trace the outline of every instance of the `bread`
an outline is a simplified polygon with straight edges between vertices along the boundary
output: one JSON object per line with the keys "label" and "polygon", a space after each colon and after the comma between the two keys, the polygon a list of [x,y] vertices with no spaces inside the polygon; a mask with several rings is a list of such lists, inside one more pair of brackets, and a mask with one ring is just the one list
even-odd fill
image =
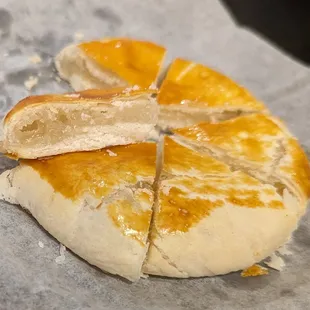
{"label": "bread", "polygon": [[[281,121],[270,115],[269,111],[247,91],[226,77],[204,66],[180,59],[174,61],[159,91],[158,106],[153,96],[157,92],[148,88],[159,72],[150,75],[132,75],[127,65],[120,67],[118,81],[109,84],[103,76],[83,58],[81,68],[71,52],[63,52],[69,59],[60,63],[68,69],[67,79],[75,85],[95,85],[99,87],[116,84],[137,85],[126,89],[94,90],[64,95],[52,95],[29,97],[19,103],[6,117],[4,123],[4,149],[23,159],[20,166],[0,175],[0,198],[15,204],[19,204],[30,212],[44,228],[70,249],[91,263],[106,271],[134,281],[144,274],[183,278],[220,275],[247,268],[269,256],[287,241],[305,212],[310,193],[310,167],[306,156],[296,140]],[[84,50],[92,55],[92,62],[105,56],[97,46],[107,45],[117,50],[114,40],[106,42],[93,42],[82,45]],[[111,145],[134,143],[153,137],[155,124],[170,129],[171,136],[164,136],[157,145],[152,142],[111,147]],[[30,159],[67,152],[75,152],[48,158]],[[130,42],[126,39],[115,56]],[[103,151],[78,152],[108,147]],[[87,62],[88,74],[80,70]],[[73,47],[80,56],[82,47]],[[140,78],[133,82],[129,77]],[[126,77],[120,73],[130,72]]]}
{"label": "bread", "polygon": [[19,204],[31,213],[42,226],[58,240],[67,247],[90,263],[110,273],[120,275],[132,281],[137,280],[141,274],[141,269],[148,247],[147,240],[152,211],[153,195],[152,185],[155,177],[156,157],[156,143],[142,143],[125,146],[112,147],[108,150],[75,153],[60,155],[51,158],[36,160],[22,160],[20,166],[4,173],[0,177],[0,198],[12,203]]}
{"label": "bread", "polygon": [[34,158],[70,152],[100,149],[106,146],[128,144],[146,140],[152,132],[157,121],[158,114],[156,101],[152,96],[156,90],[139,90],[119,88],[110,90],[90,90],[82,92],[60,95],[46,95],[29,97],[19,102],[7,115],[4,121],[4,137],[3,146],[9,154],[14,154],[19,158]]}
{"label": "bread", "polygon": [[170,138],[165,138],[164,146],[163,167],[158,185],[150,243],[150,248],[143,269],[144,273],[173,277],[197,277],[224,274],[246,268],[270,255],[287,240],[296,226],[301,215],[305,210],[305,203],[301,204],[295,196],[286,188],[279,194],[276,186],[261,181],[240,170],[234,170],[228,165],[205,153],[181,145]]}
{"label": "bread", "polygon": [[159,90],[158,99],[160,110],[159,124],[163,129],[172,128],[181,128],[204,121],[213,122],[224,120],[244,114],[259,112],[267,112],[266,107],[256,99],[244,88],[238,85],[227,77],[205,66],[183,59],[176,59],[171,65],[165,78]]}
{"label": "bread", "polygon": [[161,66],[166,52],[165,48],[150,42],[145,41],[141,41],[125,38],[112,38],[107,40],[86,42],[76,45],[71,45],[64,48],[55,58],[55,65],[61,78],[69,82],[74,90],[78,91],[93,88],[106,88],[122,86],[132,86],[136,85],[143,88],[155,87]]}

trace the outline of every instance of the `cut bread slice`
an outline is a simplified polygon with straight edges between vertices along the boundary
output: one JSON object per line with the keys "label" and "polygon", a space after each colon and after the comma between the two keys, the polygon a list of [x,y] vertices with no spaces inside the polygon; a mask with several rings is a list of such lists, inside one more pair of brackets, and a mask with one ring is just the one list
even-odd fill
{"label": "cut bread slice", "polygon": [[272,254],[279,247],[285,243],[296,226],[301,215],[300,209],[305,210],[305,205],[301,205],[298,200],[285,189],[282,194],[277,193],[277,188],[269,184],[265,184],[241,171],[231,171],[229,166],[215,159],[210,156],[182,146],[170,138],[165,138],[163,161],[163,168],[159,181],[158,190],[153,218],[153,224],[148,255],[143,267],[145,273],[164,276],[177,277],[190,277],[213,276],[243,269],[248,267]]}
{"label": "cut bread slice", "polygon": [[128,144],[147,140],[154,130],[158,116],[158,109],[155,99],[153,98],[154,90],[131,90],[119,88],[110,90],[90,90],[78,93],[59,95],[32,96],[20,101],[7,115],[4,122],[4,137],[3,146],[6,151],[20,158],[36,158],[70,152],[100,149],[107,146]]}
{"label": "cut bread slice", "polygon": [[238,85],[226,76],[200,64],[182,59],[176,59],[171,65],[165,78],[160,88],[158,96],[158,102],[160,106],[160,113],[159,124],[163,129],[172,128],[179,128],[205,121],[211,122],[215,122],[235,117],[239,115],[257,112],[267,111],[264,105],[256,99],[244,88]]}
{"label": "cut bread slice", "polygon": [[28,160],[21,160],[20,166],[5,172],[0,177],[0,198],[15,204],[19,204],[31,213],[41,225],[59,241],[90,263],[110,273],[119,275],[133,281],[137,280],[141,275],[141,269],[148,247],[147,239],[152,212],[153,198],[153,192],[152,185],[154,181],[156,164],[156,143],[142,143],[125,146],[117,146],[106,150],[65,154],[46,159]]}
{"label": "cut bread slice", "polygon": [[280,187],[284,184],[289,190],[295,193],[303,203],[309,198],[310,192],[310,167],[306,156],[296,140],[279,120],[273,117],[262,114],[253,114],[240,117],[218,123],[203,123],[185,128],[178,129],[174,130],[175,134],[183,138],[182,141],[193,145],[197,150],[211,154],[228,163],[235,169],[240,169],[266,182],[277,183]]}
{"label": "cut bread slice", "polygon": [[156,87],[157,80],[166,51],[163,47],[147,41],[141,41],[125,38],[112,38],[107,40],[86,42],[76,45],[71,45],[64,48],[55,58],[55,64],[60,76],[71,84],[74,90],[78,91],[93,88],[107,88],[119,86],[132,86],[136,85],[142,88]]}

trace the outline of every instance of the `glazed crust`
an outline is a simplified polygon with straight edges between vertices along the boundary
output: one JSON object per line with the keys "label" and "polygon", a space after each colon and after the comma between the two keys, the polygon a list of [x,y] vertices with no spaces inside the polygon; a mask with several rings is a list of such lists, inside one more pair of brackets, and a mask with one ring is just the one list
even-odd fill
{"label": "glazed crust", "polygon": [[178,105],[196,108],[216,109],[220,108],[224,110],[243,109],[249,111],[261,111],[266,110],[265,106],[251,95],[246,89],[240,86],[224,75],[203,65],[186,60],[178,58],[170,66],[166,77],[163,82],[159,90],[158,101],[160,105]]}
{"label": "glazed crust", "polygon": [[303,204],[309,199],[310,191],[310,168],[308,160],[297,140],[290,134],[281,121],[274,117],[261,114],[253,114],[214,124],[208,123],[203,123],[189,127],[175,130],[174,132],[196,146],[203,152],[213,152],[223,160],[229,161],[232,166],[236,168],[243,169],[255,176],[269,182],[279,182],[284,184],[299,197]]}
{"label": "glazed crust", "polygon": [[151,42],[134,40],[126,38],[113,38],[108,40],[87,42],[79,44],[79,48],[91,59],[101,67],[105,69],[108,69],[115,73],[130,85],[137,85],[143,88],[148,88],[154,83],[156,83],[166,51],[164,47],[158,45]]}

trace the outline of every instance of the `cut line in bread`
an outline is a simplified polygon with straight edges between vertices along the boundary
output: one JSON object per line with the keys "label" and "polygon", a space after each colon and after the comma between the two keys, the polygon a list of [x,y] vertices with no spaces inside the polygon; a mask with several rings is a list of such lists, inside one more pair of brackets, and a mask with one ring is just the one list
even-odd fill
{"label": "cut line in bread", "polygon": [[3,145],[7,152],[21,158],[36,158],[70,152],[100,149],[107,146],[133,143],[147,140],[154,130],[158,115],[158,109],[155,99],[153,98],[154,90],[122,89],[108,90],[90,90],[82,92],[60,95],[49,95],[29,97],[21,101],[9,112],[4,121],[4,138]]}
{"label": "cut line in bread", "polygon": [[84,42],[77,45],[71,45],[64,48],[55,58],[55,64],[58,71],[59,75],[70,83],[74,90],[79,91],[91,88],[107,88],[123,86],[138,86],[142,88],[147,88],[156,86],[157,81],[166,51],[162,46],[146,41],[135,40],[127,38],[112,38],[99,41]]}
{"label": "cut line in bread", "polygon": [[171,65],[165,78],[160,87],[158,97],[158,102],[160,106],[160,112],[159,125],[163,128],[179,128],[206,121],[211,122],[216,122],[236,117],[245,114],[260,112],[267,112],[266,107],[256,99],[244,88],[240,86],[227,77],[220,73],[203,65],[186,60],[178,58]]}

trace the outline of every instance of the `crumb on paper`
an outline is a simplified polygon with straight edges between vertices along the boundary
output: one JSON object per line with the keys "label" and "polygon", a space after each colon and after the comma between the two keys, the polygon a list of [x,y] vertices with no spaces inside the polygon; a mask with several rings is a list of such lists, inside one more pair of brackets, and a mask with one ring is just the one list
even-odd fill
{"label": "crumb on paper", "polygon": [[25,81],[24,82],[24,86],[25,86],[27,90],[31,90],[33,87],[37,85],[39,80],[38,77],[32,76],[31,76]]}
{"label": "crumb on paper", "polygon": [[42,62],[42,61],[41,57],[37,54],[32,55],[30,58],[29,56],[29,61],[34,64],[38,64]]}
{"label": "crumb on paper", "polygon": [[148,279],[149,277],[149,275],[147,274],[143,274],[142,272],[141,277],[143,279]]}
{"label": "crumb on paper", "polygon": [[117,156],[117,154],[108,149],[107,150],[107,154],[108,152],[109,156],[113,157]]}
{"label": "crumb on paper", "polygon": [[283,258],[282,258],[275,253],[273,253],[264,263],[271,268],[276,269],[274,270],[282,271],[285,266],[285,262],[284,262]]}
{"label": "crumb on paper", "polygon": [[66,247],[62,244],[60,244],[59,251],[60,255],[63,256],[66,250]]}
{"label": "crumb on paper", "polygon": [[55,258],[55,262],[58,264],[62,264],[65,260],[65,256],[64,254],[66,250],[66,247],[64,245],[60,244],[59,250],[59,254],[61,254]]}
{"label": "crumb on paper", "polygon": [[59,256],[55,258],[55,262],[58,264],[62,264],[65,260],[65,256],[63,255],[64,256]]}
{"label": "crumb on paper", "polygon": [[256,264],[242,271],[241,276],[244,277],[254,277],[258,276],[267,275],[269,273],[267,268],[265,268],[259,265]]}
{"label": "crumb on paper", "polygon": [[40,248],[44,248],[44,244],[41,240],[40,242],[39,240],[38,245]]}
{"label": "crumb on paper", "polygon": [[283,256],[287,255],[285,256],[293,255],[292,251],[289,250],[287,245],[284,245],[277,250],[277,252],[281,255],[285,255]]}
{"label": "crumb on paper", "polygon": [[84,34],[80,32],[76,32],[74,35],[74,39],[77,40],[82,40],[84,38]]}

